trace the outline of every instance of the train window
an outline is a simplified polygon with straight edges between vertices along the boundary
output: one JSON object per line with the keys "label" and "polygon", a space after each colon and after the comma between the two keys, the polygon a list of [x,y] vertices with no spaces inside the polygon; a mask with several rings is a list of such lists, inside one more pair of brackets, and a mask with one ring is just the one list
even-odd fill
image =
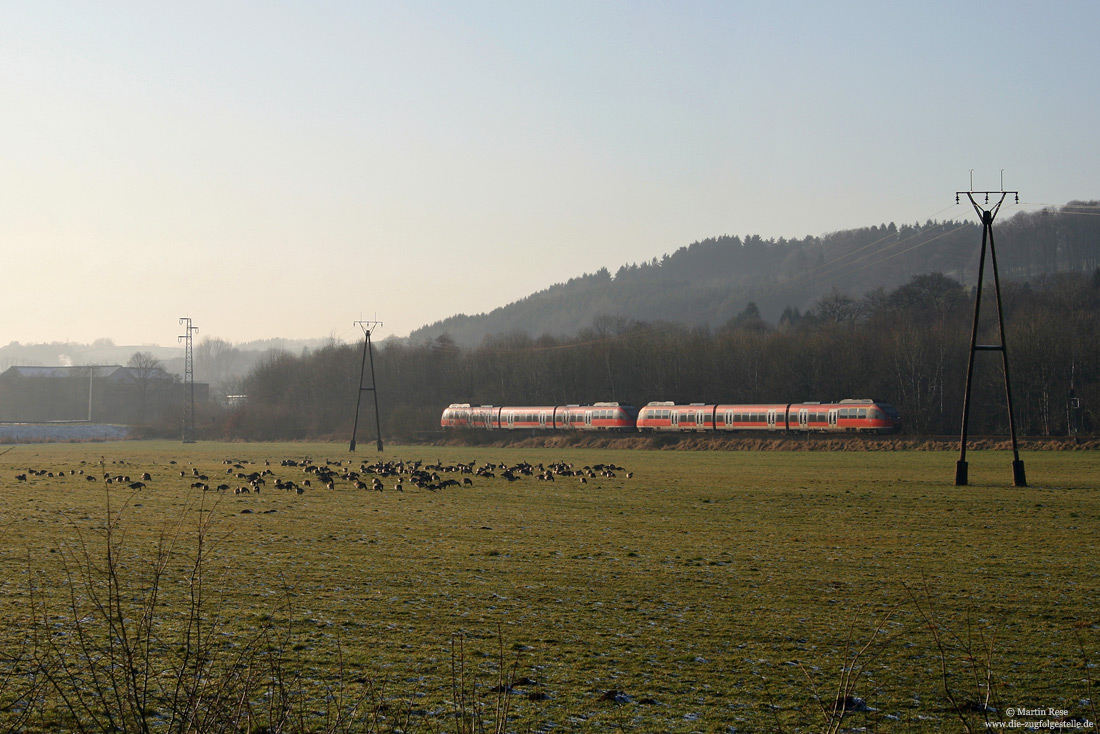
{"label": "train window", "polygon": [[865,408],[861,408],[858,410],[859,416],[857,416],[861,419],[866,419],[867,417],[867,409]]}
{"label": "train window", "polygon": [[877,409],[871,408],[873,409],[869,409],[868,415],[869,419],[874,420],[883,420],[885,416]]}

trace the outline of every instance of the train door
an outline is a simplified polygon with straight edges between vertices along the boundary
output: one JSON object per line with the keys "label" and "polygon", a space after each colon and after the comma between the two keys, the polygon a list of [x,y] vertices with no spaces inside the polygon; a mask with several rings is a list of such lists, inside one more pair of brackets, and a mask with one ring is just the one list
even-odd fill
{"label": "train door", "polygon": [[515,420],[515,415],[514,411],[509,411],[505,416],[508,428],[513,428]]}
{"label": "train door", "polygon": [[705,430],[705,414],[703,410],[698,410],[696,416],[696,424],[697,430]]}
{"label": "train door", "polygon": [[770,430],[774,430],[776,422],[776,410],[772,409],[767,411],[767,425]]}
{"label": "train door", "polygon": [[477,414],[477,423],[479,426],[490,430],[495,428],[492,418],[492,408],[480,408]]}
{"label": "train door", "polygon": [[674,429],[678,429],[679,417],[679,412],[675,409],[670,410],[670,427]]}
{"label": "train door", "polygon": [[838,409],[830,409],[828,415],[828,422],[831,429],[836,429],[838,424]]}
{"label": "train door", "polygon": [[590,428],[592,425],[592,411],[587,409],[584,413],[584,420],[585,426]]}
{"label": "train door", "polygon": [[808,409],[800,408],[798,414],[799,426],[801,430],[808,430],[809,417],[808,414]]}
{"label": "train door", "polygon": [[540,411],[538,415],[539,419],[539,425],[540,429],[545,429],[547,421],[547,415],[545,411]]}

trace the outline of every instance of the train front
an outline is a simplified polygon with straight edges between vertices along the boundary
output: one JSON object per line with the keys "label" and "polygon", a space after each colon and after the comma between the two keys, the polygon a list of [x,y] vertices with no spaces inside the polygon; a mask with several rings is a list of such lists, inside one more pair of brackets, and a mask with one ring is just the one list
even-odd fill
{"label": "train front", "polygon": [[869,431],[881,434],[892,434],[898,432],[901,426],[901,418],[896,408],[891,404],[875,402],[869,408],[866,424]]}

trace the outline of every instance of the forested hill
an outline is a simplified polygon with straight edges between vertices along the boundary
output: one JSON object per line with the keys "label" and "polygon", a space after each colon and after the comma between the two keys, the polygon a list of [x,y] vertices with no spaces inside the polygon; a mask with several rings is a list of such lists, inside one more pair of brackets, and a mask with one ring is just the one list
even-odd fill
{"label": "forested hill", "polygon": [[[812,311],[819,300],[835,292],[856,298],[879,288],[892,289],[923,273],[943,273],[967,285],[976,281],[982,233],[979,222],[931,221],[921,224],[897,226],[893,223],[799,239],[723,236],[696,242],[646,263],[623,265],[613,276],[606,268],[550,287],[524,299],[478,316],[458,315],[424,327],[409,335],[413,344],[442,338],[464,346],[475,346],[488,336],[515,333],[531,335],[571,336],[607,317],[672,322],[717,328],[741,314],[752,302],[766,321],[777,322],[785,310]],[[1004,279],[1023,279],[1064,271],[1092,271],[1100,266],[1100,202],[1091,201],[998,219],[993,227],[1000,274]]]}

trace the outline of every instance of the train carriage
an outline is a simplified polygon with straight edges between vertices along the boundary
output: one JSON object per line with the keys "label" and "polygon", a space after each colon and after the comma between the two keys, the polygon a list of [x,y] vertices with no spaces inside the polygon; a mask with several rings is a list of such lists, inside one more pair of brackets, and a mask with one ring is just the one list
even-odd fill
{"label": "train carriage", "polygon": [[887,434],[896,432],[900,426],[900,417],[893,405],[866,399],[848,399],[833,403],[811,403],[791,404],[789,414],[789,421],[793,430],[813,432]]}
{"label": "train carriage", "polygon": [[631,405],[614,402],[598,402],[591,405],[543,406],[472,406],[466,403],[450,405],[443,413],[440,424],[442,428],[457,429],[508,430],[634,431],[638,410]]}
{"label": "train carriage", "polygon": [[441,428],[493,430],[499,428],[499,414],[500,408],[489,405],[472,406],[468,403],[458,403],[449,405],[444,411],[441,418]]}
{"label": "train carriage", "polygon": [[716,406],[715,427],[717,431],[784,431],[791,430],[788,420],[788,404],[724,404]]}
{"label": "train carriage", "polygon": [[507,430],[525,429],[536,430],[552,430],[556,428],[556,412],[561,409],[554,406],[543,406],[539,407],[501,407],[500,412],[500,428]]}
{"label": "train carriage", "polygon": [[715,426],[715,406],[701,403],[682,405],[664,401],[649,403],[639,411],[637,419],[638,431],[690,432],[713,431]]}
{"label": "train carriage", "polygon": [[559,408],[556,419],[556,427],[562,430],[595,431],[634,431],[638,410],[631,405],[614,402],[598,402],[591,405],[570,405]]}

